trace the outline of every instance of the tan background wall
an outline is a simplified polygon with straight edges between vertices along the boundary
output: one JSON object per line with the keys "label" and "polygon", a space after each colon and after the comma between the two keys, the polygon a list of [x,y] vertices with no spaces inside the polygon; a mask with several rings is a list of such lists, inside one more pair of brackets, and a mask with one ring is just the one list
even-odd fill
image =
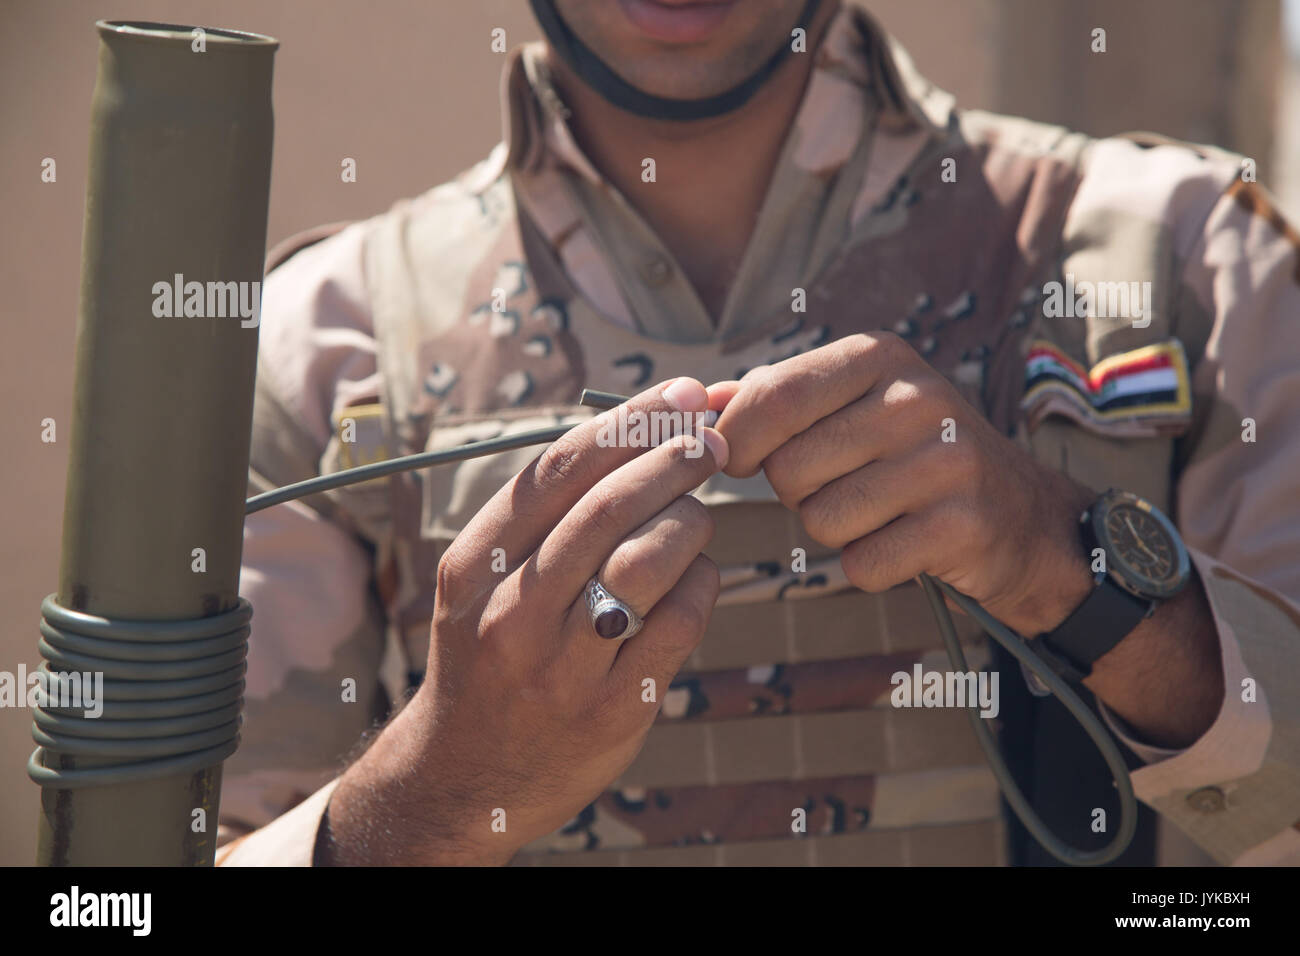
{"label": "tan background wall", "polygon": [[[0,376],[3,527],[0,556],[0,671],[34,666],[39,602],[56,584],[67,441],[40,442],[40,420],[68,421],[90,100],[97,54],[95,18],[147,19],[260,31],[280,38],[275,91],[277,129],[269,234],[272,242],[309,225],[364,216],[439,182],[483,155],[498,136],[497,79],[501,58],[489,50],[489,30],[504,26],[510,45],[536,37],[524,0],[114,0],[0,0],[0,289],[3,306]],[[1061,122],[1098,134],[1145,128],[1200,141],[1214,141],[1258,158],[1263,182],[1271,178],[1279,55],[1278,0],[870,0],[869,5],[908,48],[924,72],[967,104]],[[24,864],[34,859],[37,792],[23,771],[32,746],[28,710],[0,709],[0,864]],[[1296,190],[1297,125],[1282,131],[1292,158],[1280,183]],[[344,185],[339,174],[343,156],[357,159],[358,182]],[[1090,30],[1107,29],[1107,53],[1089,53]],[[43,158],[57,160],[57,183],[40,182]]]}

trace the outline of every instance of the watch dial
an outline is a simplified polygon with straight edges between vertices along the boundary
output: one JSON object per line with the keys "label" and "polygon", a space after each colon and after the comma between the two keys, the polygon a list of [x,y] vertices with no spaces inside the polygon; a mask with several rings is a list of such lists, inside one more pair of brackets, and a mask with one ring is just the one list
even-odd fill
{"label": "watch dial", "polygon": [[1169,585],[1179,574],[1180,564],[1176,547],[1167,530],[1150,514],[1130,504],[1118,504],[1105,517],[1105,528],[1109,541],[1106,549],[1112,559],[1121,561],[1133,575],[1150,583],[1152,590],[1158,591]]}

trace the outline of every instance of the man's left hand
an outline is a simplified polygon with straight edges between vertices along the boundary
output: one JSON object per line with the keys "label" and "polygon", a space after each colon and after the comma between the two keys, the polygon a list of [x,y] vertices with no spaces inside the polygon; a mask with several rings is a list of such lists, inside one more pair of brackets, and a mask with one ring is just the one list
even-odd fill
{"label": "man's left hand", "polygon": [[851,583],[864,590],[879,593],[926,572],[968,595],[1012,628],[1029,637],[1055,628],[1086,596],[1093,583],[1079,537],[1078,517],[1097,495],[1063,474],[1039,464],[1026,450],[1001,434],[960,396],[952,384],[895,334],[856,334],[772,366],[754,369],[739,382],[723,382],[710,387],[711,407],[722,412],[716,427],[730,443],[729,475],[747,477],[762,469],[783,505],[797,512],[809,537],[826,546],[842,550],[841,563]]}

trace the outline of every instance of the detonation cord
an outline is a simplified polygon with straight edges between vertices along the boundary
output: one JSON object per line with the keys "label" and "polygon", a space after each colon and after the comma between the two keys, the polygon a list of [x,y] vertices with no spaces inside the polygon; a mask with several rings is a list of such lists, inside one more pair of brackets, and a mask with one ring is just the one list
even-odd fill
{"label": "detonation cord", "polygon": [[974,704],[966,708],[967,717],[1006,800],[1031,835],[1054,857],[1064,863],[1077,866],[1094,866],[1112,862],[1125,852],[1134,837],[1137,824],[1137,802],[1124,758],[1103,724],[1068,683],[1049,667],[1022,638],[991,615],[978,603],[942,582],[924,574],[919,579],[937,623],[954,670],[965,673],[969,669],[957,636],[953,620],[942,595],[946,595],[1026,668],[1034,673],[1062,703],[1097,747],[1111,773],[1119,793],[1120,823],[1115,837],[1098,851],[1083,851],[1069,845],[1056,836],[1033,809],[1007,767],[994,736]]}
{"label": "detonation cord", "polygon": [[[90,719],[67,707],[38,706],[33,735],[40,745],[29,762],[29,775],[41,785],[64,788],[100,785],[201,769],[225,759],[236,749],[251,608],[245,600],[225,614],[189,621],[114,621],[61,608],[51,595],[43,604],[41,652],[56,671],[104,671],[104,719]],[[985,632],[1042,681],[1074,717],[1099,750],[1120,793],[1120,825],[1114,838],[1100,850],[1082,851],[1060,840],[1035,812],[1016,783],[975,701],[965,708],[974,732],[1008,804],[1030,833],[1056,860],[1079,867],[1112,863],[1128,848],[1137,828],[1137,804],[1125,761],[1108,731],[1079,695],[1018,636],[974,601],[942,582],[923,574],[918,578],[934,615],[954,670],[970,672],[944,595],[980,625]],[[575,426],[559,425],[354,467],[285,486],[247,499],[246,514],[325,491],[386,476],[554,441]],[[625,396],[585,389],[579,403],[597,409],[611,409],[629,400]],[[42,750],[97,762],[101,765],[66,769],[45,766]]]}
{"label": "detonation cord", "polygon": [[[119,784],[172,774],[191,773],[218,764],[237,750],[251,607],[246,599],[225,613],[192,620],[140,621],[112,619],[63,608],[52,594],[43,601],[39,648],[45,660],[37,671],[43,676],[41,700],[34,712],[33,738],[39,745],[28,762],[29,777],[42,786],[68,789]],[[93,675],[103,675],[93,706],[103,709],[94,717],[88,715],[85,683]],[[51,766],[51,756],[74,758],[78,766]],[[78,690],[76,705],[59,687]],[[82,686],[70,685],[66,676],[76,674]]]}

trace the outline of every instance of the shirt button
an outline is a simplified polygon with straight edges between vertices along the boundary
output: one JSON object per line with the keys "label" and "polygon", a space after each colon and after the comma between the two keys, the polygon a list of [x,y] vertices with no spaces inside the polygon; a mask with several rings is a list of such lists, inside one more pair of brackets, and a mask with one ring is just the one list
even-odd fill
{"label": "shirt button", "polygon": [[1211,786],[1199,789],[1186,796],[1187,804],[1200,813],[1213,813],[1223,811],[1226,805],[1224,793],[1219,788]]}
{"label": "shirt button", "polygon": [[643,278],[649,285],[658,287],[668,282],[672,275],[673,269],[670,263],[662,256],[654,256],[643,264],[640,271]]}

